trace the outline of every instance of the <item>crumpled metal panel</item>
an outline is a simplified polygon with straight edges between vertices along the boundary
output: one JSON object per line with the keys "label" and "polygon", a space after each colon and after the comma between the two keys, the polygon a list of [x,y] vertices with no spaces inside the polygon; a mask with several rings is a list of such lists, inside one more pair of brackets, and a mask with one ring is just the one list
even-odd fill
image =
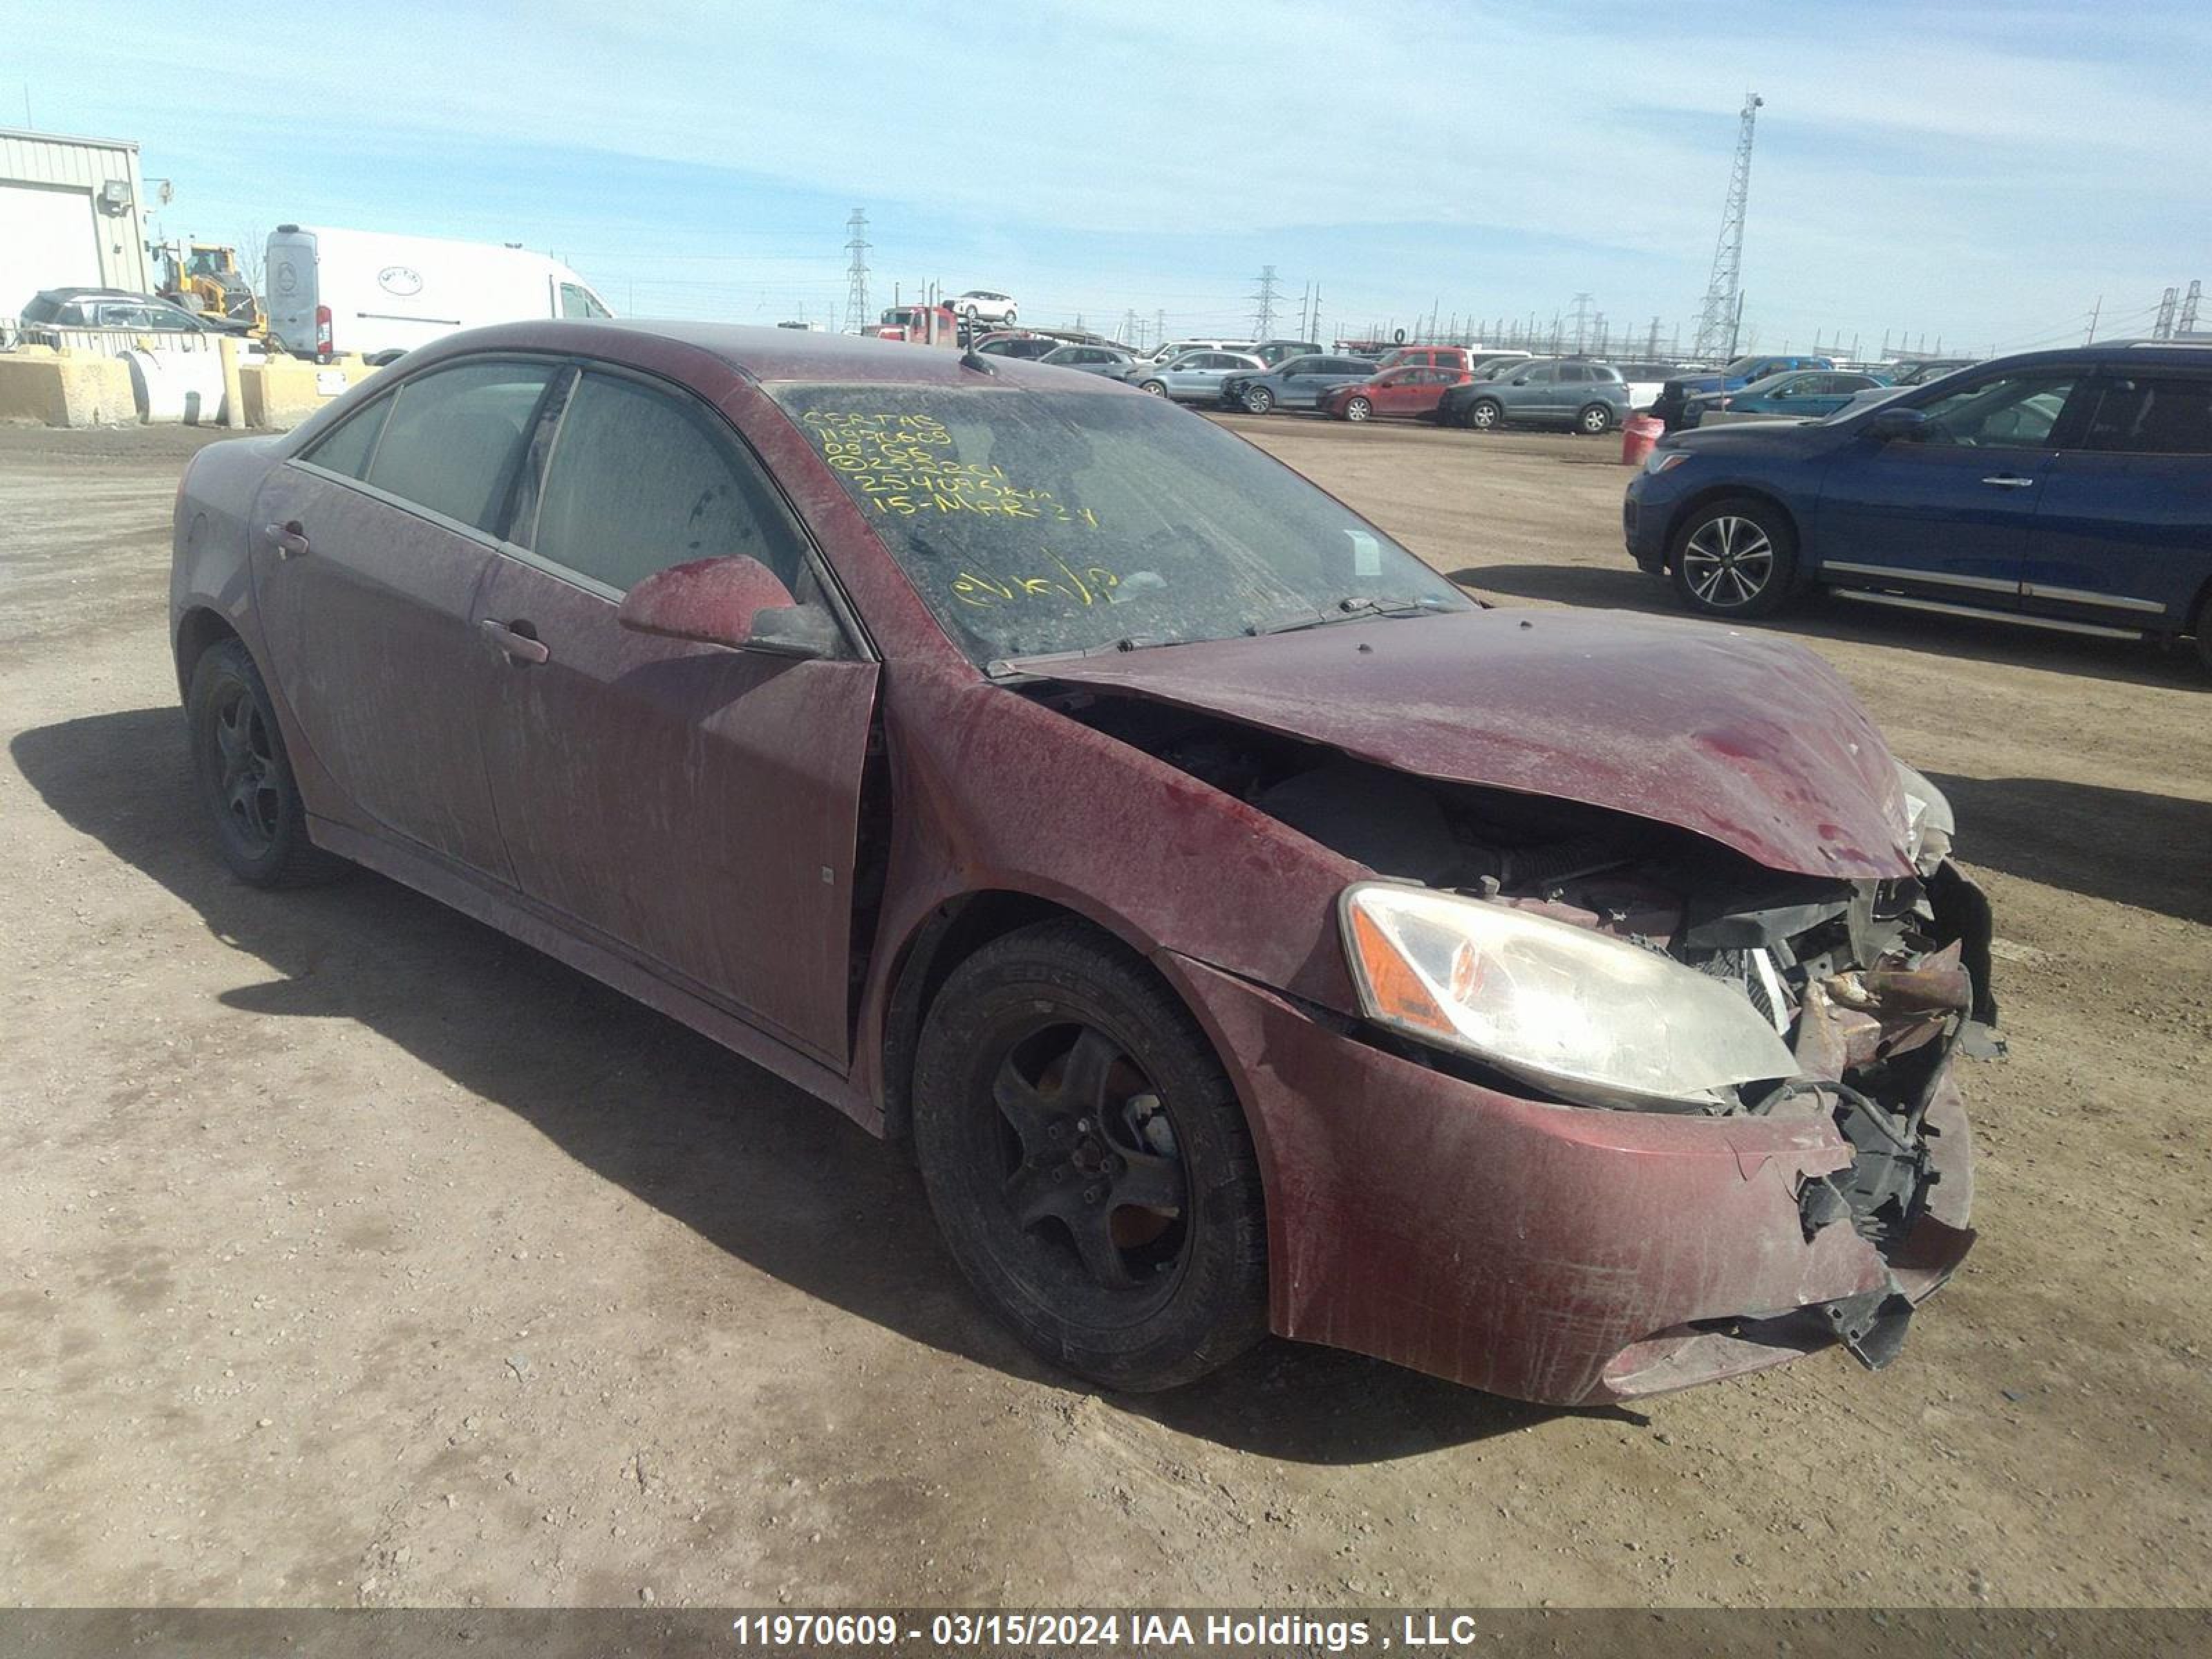
{"label": "crumpled metal panel", "polygon": [[1853,1151],[1822,1113],[1726,1119],[1544,1105],[1477,1087],[1329,1031],[1268,992],[1185,959],[1155,957],[1193,1003],[1236,1077],[1259,1152],[1267,1197],[1273,1327],[1280,1334],[1370,1354],[1492,1392],[1553,1404],[1591,1403],[1668,1390],[1787,1360],[1821,1342],[1707,1338],[1694,1322],[1770,1319],[1896,1282],[1916,1302],[1946,1279],[1970,1245],[1971,1156],[1966,1121],[1946,1077],[1930,1113],[1937,1200],[1889,1264],[1844,1220],[1806,1237],[1796,1194],[1803,1179],[1844,1169]]}
{"label": "crumpled metal panel", "polygon": [[1850,879],[1910,876],[1903,804],[1892,756],[1868,714],[1844,680],[1815,653],[1774,636],[1620,613],[1493,610],[1460,615],[1331,624],[1299,633],[1173,647],[1036,665],[1052,678],[1216,713],[1249,725],[1333,745],[1360,758],[1425,776],[1584,802],[1674,824],[1730,847],[1772,869]]}

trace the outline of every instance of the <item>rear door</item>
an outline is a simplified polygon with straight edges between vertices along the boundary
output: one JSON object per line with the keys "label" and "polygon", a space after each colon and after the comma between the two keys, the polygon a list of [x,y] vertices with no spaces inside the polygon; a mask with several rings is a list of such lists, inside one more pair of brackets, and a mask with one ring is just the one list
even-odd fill
{"label": "rear door", "polygon": [[2073,442],[2056,454],[2046,472],[2022,570],[2024,608],[2055,617],[2123,628],[2178,629],[2188,624],[2196,602],[2212,580],[2212,372],[2172,368],[2106,371],[2087,388],[2082,424]]}
{"label": "rear door", "polygon": [[270,333],[280,343],[296,355],[313,356],[316,349],[314,313],[318,303],[317,235],[310,230],[278,231],[269,237],[265,251],[264,300]]}
{"label": "rear door", "polygon": [[1885,442],[1863,435],[1845,446],[1829,463],[1814,518],[1814,547],[1823,579],[1850,584],[1893,585],[1934,598],[2000,610],[2017,608],[2021,568],[2043,488],[2075,390],[2086,372],[2070,366],[1987,372],[1930,396],[1906,393],[1906,400],[1929,417],[1917,436]]}
{"label": "rear door", "polygon": [[501,662],[482,722],[483,757],[515,878],[525,892],[629,955],[842,1070],[848,1054],[848,1000],[859,799],[878,671],[855,646],[840,660],[798,660],[637,634],[617,625],[622,593],[655,570],[696,559],[745,554],[774,569],[798,598],[825,595],[805,532],[763,467],[720,416],[678,388],[595,367],[584,372],[541,441],[542,485],[526,484],[512,542],[501,550],[476,605],[476,620],[536,641],[544,659]]}
{"label": "rear door", "polygon": [[362,409],[270,476],[256,503],[252,557],[256,602],[270,652],[274,693],[284,700],[316,757],[368,820],[451,863],[503,882],[508,872],[477,743],[477,725],[497,662],[475,629],[475,600],[489,570],[538,408],[556,371],[543,360],[471,359],[413,377]]}

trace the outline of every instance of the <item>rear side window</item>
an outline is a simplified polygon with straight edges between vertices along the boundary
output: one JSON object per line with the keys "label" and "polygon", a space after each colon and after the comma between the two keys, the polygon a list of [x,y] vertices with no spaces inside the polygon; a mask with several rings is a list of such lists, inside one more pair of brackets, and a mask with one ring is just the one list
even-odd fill
{"label": "rear side window", "polygon": [[2159,376],[2113,380],[2102,386],[2082,442],[2086,449],[2110,452],[2164,454],[2212,455],[2212,377],[2188,378]]}
{"label": "rear side window", "polygon": [[553,371],[545,366],[518,362],[478,362],[439,370],[404,383],[393,396],[380,439],[374,446],[366,482],[378,489],[481,531],[495,532],[538,404]]}
{"label": "rear side window", "polygon": [[708,557],[747,556],[764,564],[797,594],[803,562],[803,538],[755,462],[739,451],[705,409],[623,378],[586,373],[569,398],[547,471],[531,546],[539,556],[622,592],[664,568]]}
{"label": "rear side window", "polygon": [[21,321],[25,323],[46,323],[53,321],[61,313],[63,303],[47,295],[40,294],[26,305],[20,314]]}
{"label": "rear side window", "polygon": [[365,480],[379,439],[395,399],[385,397],[346,420],[306,452],[301,458],[319,466],[358,480]]}

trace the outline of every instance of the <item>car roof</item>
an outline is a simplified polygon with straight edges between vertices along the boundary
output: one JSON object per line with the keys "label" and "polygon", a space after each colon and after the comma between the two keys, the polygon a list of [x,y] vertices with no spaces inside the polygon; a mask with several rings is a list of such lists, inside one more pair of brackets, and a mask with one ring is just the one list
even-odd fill
{"label": "car roof", "polygon": [[998,355],[975,360],[990,364],[988,374],[963,365],[972,353],[904,342],[704,321],[625,319],[546,319],[457,331],[410,356],[444,360],[465,351],[493,349],[591,353],[596,349],[615,349],[620,337],[653,338],[712,356],[754,382],[820,382],[939,386],[967,389],[1024,381],[1036,374],[1052,387],[1097,395],[1140,395],[1113,380]]}

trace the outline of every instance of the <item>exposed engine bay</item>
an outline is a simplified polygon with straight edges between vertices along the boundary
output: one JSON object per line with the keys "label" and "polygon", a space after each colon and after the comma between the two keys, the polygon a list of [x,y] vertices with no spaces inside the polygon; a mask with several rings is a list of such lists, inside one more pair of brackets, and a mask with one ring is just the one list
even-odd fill
{"label": "exposed engine bay", "polygon": [[[1222,718],[1146,701],[1044,683],[1028,691],[1060,712],[1147,752],[1377,873],[1570,923],[1669,958],[1737,990],[1795,1055],[1798,1075],[1747,1083],[1725,1101],[1685,1108],[1717,1115],[1824,1114],[1856,1150],[1850,1168],[1807,1183],[1798,1197],[1806,1235],[1844,1222],[1887,1258],[1918,1220],[1937,1176],[1929,1166],[1926,1115],[1954,1050],[1996,1053],[1990,977],[1990,914],[1986,897],[1948,861],[1951,816],[1939,793],[1903,768],[1916,875],[1888,881],[1848,881],[1778,872],[1693,833],[1607,808],[1412,775]],[[1894,1292],[1822,1309],[1837,1334],[1868,1364],[1884,1364],[1899,1345],[1911,1304]],[[1502,1079],[1476,1059],[1407,1040],[1399,1051],[1423,1064],[1537,1098],[1525,1075]]]}

